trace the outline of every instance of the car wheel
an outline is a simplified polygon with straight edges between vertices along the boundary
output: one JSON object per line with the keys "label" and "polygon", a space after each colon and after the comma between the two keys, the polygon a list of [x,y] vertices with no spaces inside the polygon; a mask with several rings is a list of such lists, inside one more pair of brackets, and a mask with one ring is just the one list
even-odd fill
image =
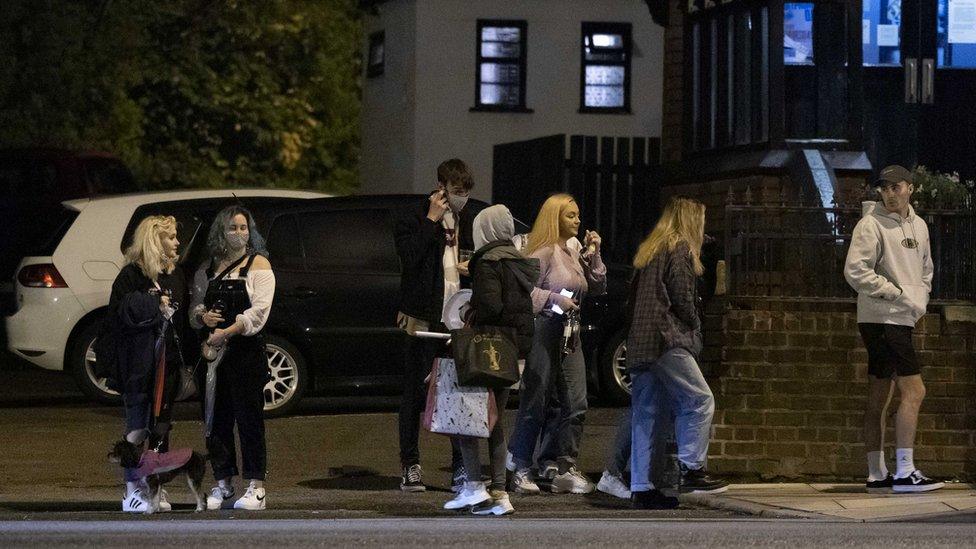
{"label": "car wheel", "polygon": [[97,377],[94,372],[94,368],[97,358],[94,351],[94,344],[99,326],[96,321],[87,325],[73,341],[69,351],[68,366],[78,386],[87,397],[100,403],[109,404],[117,404],[121,402],[121,395],[117,392],[108,388],[106,384],[106,379]]}
{"label": "car wheel", "polygon": [[264,396],[265,402],[264,409],[266,417],[277,417],[286,415],[293,411],[300,401],[310,381],[305,360],[296,347],[283,338],[276,336],[265,336],[266,353],[271,374],[271,380],[264,386]]}
{"label": "car wheel", "polygon": [[631,385],[631,380],[626,368],[626,330],[620,330],[610,338],[604,348],[601,358],[600,365],[602,396],[607,403],[618,405],[626,405],[630,403]]}

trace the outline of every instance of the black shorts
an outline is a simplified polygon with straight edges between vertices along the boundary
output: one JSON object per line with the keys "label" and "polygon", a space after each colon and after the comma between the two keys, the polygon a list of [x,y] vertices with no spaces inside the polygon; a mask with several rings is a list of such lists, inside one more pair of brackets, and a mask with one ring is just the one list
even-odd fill
{"label": "black shorts", "polygon": [[889,378],[894,374],[902,377],[920,374],[920,366],[912,342],[913,327],[889,324],[859,323],[858,327],[868,353],[868,374],[880,379]]}

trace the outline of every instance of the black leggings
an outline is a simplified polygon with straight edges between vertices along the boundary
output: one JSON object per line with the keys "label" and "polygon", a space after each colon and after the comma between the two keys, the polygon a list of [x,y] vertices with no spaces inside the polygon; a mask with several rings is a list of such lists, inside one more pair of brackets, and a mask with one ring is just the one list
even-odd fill
{"label": "black leggings", "polygon": [[265,480],[267,462],[264,419],[264,400],[263,389],[270,377],[263,339],[259,336],[247,337],[238,336],[230,340],[226,353],[217,369],[213,424],[211,435],[208,445],[215,478],[219,480],[238,475],[234,429],[236,423],[241,449],[243,478],[253,480]]}

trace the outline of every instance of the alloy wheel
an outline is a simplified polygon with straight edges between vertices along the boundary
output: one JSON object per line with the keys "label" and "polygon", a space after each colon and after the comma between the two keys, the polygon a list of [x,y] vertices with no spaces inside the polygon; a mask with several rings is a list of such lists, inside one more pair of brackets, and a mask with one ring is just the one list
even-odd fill
{"label": "alloy wheel", "polygon": [[631,380],[627,370],[626,359],[626,341],[624,340],[619,344],[615,350],[612,358],[611,367],[614,380],[627,394],[631,394]]}
{"label": "alloy wheel", "polygon": [[99,378],[95,373],[95,365],[97,360],[94,348],[95,341],[93,338],[88,345],[85,352],[85,371],[91,384],[99,390],[107,395],[118,396],[119,393],[107,387],[107,378]]}
{"label": "alloy wheel", "polygon": [[266,354],[272,378],[264,387],[265,411],[275,410],[283,406],[293,398],[299,383],[298,374],[298,369],[295,359],[283,348],[272,343],[266,343]]}

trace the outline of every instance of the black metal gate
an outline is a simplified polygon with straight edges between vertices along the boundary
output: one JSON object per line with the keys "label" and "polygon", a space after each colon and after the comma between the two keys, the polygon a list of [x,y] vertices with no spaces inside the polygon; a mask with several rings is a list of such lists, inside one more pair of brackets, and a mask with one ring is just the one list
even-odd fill
{"label": "black metal gate", "polygon": [[525,141],[495,145],[493,160],[493,202],[507,205],[515,217],[531,225],[541,205],[548,196],[561,191],[575,196],[580,208],[583,230],[597,230],[603,238],[603,256],[606,261],[628,264],[641,239],[649,232],[659,213],[660,165],[660,142],[659,138],[624,137],[568,136],[561,134]]}

